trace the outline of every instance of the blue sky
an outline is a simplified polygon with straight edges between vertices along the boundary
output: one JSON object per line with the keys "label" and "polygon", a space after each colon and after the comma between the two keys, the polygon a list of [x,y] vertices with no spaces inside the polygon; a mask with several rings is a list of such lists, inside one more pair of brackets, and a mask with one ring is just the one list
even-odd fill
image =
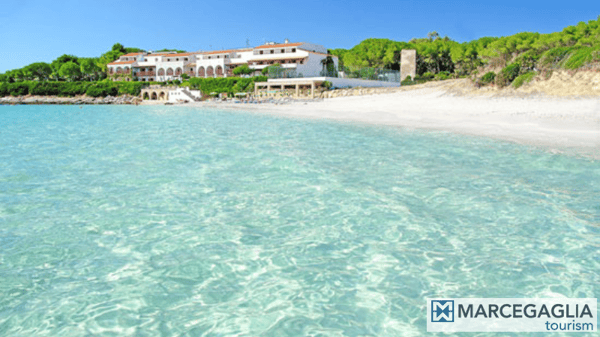
{"label": "blue sky", "polygon": [[406,41],[416,37],[425,37],[429,31],[434,31],[461,42],[485,36],[503,36],[525,31],[548,33],[561,30],[567,26],[594,19],[600,15],[600,1],[443,1],[313,1],[309,0],[249,1],[176,1],[162,0],[124,1],[20,0],[4,2],[0,17],[0,72],[41,61],[48,62],[65,53],[85,57],[98,56],[111,48],[114,43],[119,42],[126,46],[154,50],[164,48],[175,48],[189,51],[244,47],[247,41],[253,46],[269,41],[306,41],[324,45],[328,48],[350,48],[367,38],[375,37]]}

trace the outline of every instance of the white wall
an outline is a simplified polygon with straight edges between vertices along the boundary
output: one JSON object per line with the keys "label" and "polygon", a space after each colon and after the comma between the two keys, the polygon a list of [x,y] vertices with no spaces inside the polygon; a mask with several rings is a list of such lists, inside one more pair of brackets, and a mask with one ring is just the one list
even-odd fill
{"label": "white wall", "polygon": [[356,87],[399,87],[401,83],[395,82],[389,82],[369,80],[357,79],[342,78],[328,77],[307,77],[303,78],[299,78],[273,79],[268,79],[268,82],[275,84],[283,82],[288,83],[292,83],[295,81],[301,82],[307,80],[324,81],[328,81],[332,83],[333,87],[339,88]]}
{"label": "white wall", "polygon": [[328,81],[331,82],[333,87],[339,88],[354,87],[399,87],[401,83],[395,82],[391,82],[379,81],[347,78],[323,77]]}
{"label": "white wall", "polygon": [[217,58],[213,58],[209,59],[202,59],[196,60],[195,74],[198,76],[198,70],[201,66],[204,67],[205,71],[205,77],[209,77],[207,75],[207,68],[212,65],[213,71],[213,76],[209,76],[212,77],[216,77],[216,68],[217,66],[221,66],[223,70],[223,74],[225,74],[226,73],[225,66],[226,63],[229,63],[229,58],[226,59],[224,58],[215,59]]}
{"label": "white wall", "polygon": [[179,88],[178,88],[174,90],[170,90],[168,93],[168,101],[171,102],[175,103],[179,101],[185,101],[189,102],[193,100],[187,95],[183,93],[184,89],[188,90],[192,95],[193,96],[197,98],[201,98],[202,93],[198,90],[189,90],[189,88]]}
{"label": "white wall", "polygon": [[309,53],[308,58],[303,64],[298,64],[297,70],[297,74],[301,74],[305,77],[313,77],[320,76],[323,69],[323,66],[320,61],[326,57],[318,54]]}
{"label": "white wall", "polygon": [[[184,58],[180,58],[180,61],[162,62],[160,62],[160,61],[156,63],[156,75],[157,81],[162,81],[171,80],[179,78],[175,76],[176,70],[177,68],[181,68],[183,74],[184,68],[184,64],[187,63],[182,60]],[[170,67],[173,71],[173,75],[171,76],[167,75],[167,71]],[[161,68],[164,69],[164,76],[159,76],[159,72]]]}

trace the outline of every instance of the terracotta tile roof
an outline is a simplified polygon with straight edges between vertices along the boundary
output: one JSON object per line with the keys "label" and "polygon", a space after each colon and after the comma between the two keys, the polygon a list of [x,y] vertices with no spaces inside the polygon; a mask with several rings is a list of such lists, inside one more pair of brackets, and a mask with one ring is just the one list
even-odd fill
{"label": "terracotta tile roof", "polygon": [[234,49],[226,50],[212,51],[198,52],[198,54],[208,55],[211,54],[217,54],[228,53],[245,51],[249,51],[254,50],[251,48],[244,48],[240,49]]}
{"label": "terracotta tile roof", "polygon": [[131,64],[137,62],[134,60],[130,61],[115,61],[108,64],[108,65],[112,65],[127,64]]}
{"label": "terracotta tile roof", "polygon": [[123,57],[128,57],[135,56],[143,54],[143,52],[139,52],[135,53],[130,53],[120,56]]}
{"label": "terracotta tile roof", "polygon": [[222,54],[227,53],[231,53],[237,50],[222,50],[220,51],[214,51],[206,52],[202,52],[203,55]]}
{"label": "terracotta tile roof", "polygon": [[264,45],[254,48],[257,49],[267,49],[273,48],[292,47],[296,47],[301,45],[305,43],[300,42],[298,43],[279,44],[269,45]]}
{"label": "terracotta tile roof", "polygon": [[146,55],[146,57],[161,56],[177,57],[188,56],[195,54],[197,53],[156,53],[154,54],[150,54]]}

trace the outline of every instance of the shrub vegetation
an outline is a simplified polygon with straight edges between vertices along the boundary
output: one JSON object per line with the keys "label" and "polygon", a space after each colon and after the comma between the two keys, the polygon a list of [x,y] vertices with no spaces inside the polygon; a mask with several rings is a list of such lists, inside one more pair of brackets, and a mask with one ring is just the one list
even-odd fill
{"label": "shrub vegetation", "polygon": [[519,76],[521,66],[519,62],[516,62],[509,65],[502,69],[495,79],[495,84],[500,87],[504,87],[509,85],[513,80]]}
{"label": "shrub vegetation", "polygon": [[209,94],[212,92],[233,94],[239,92],[250,92],[254,90],[254,82],[263,82],[269,79],[265,76],[257,76],[249,78],[230,77],[226,78],[192,78],[189,80],[190,88],[200,90],[205,94]]}
{"label": "shrub vegetation", "polygon": [[143,84],[139,82],[114,82],[110,81],[90,82],[49,82],[23,81],[25,82],[7,83],[0,83],[0,97],[9,95],[16,96],[34,95],[41,96],[51,96],[72,97],[86,94],[92,97],[101,97],[122,95],[126,94],[136,96],[140,94]]}
{"label": "shrub vegetation", "polygon": [[492,72],[488,72],[481,77],[480,82],[481,84],[486,85],[494,82],[494,81],[496,77],[496,73]]}
{"label": "shrub vegetation", "polygon": [[512,82],[512,85],[515,89],[521,87],[523,84],[531,82],[534,78],[536,74],[536,73],[532,71],[521,74]]}

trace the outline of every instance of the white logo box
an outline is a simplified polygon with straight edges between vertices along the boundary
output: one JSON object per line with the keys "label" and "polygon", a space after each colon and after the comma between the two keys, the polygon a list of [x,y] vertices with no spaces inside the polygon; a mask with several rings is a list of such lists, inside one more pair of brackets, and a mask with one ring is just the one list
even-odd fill
{"label": "white logo box", "polygon": [[572,332],[586,332],[597,331],[597,299],[593,298],[485,298],[433,298],[427,300],[427,332]]}

